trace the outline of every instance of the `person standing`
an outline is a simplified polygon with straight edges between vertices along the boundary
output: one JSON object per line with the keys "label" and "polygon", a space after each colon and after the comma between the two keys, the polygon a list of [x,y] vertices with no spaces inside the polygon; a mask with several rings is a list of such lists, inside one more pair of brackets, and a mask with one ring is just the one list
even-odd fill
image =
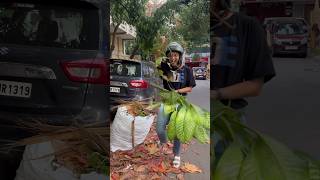
{"label": "person standing", "polygon": [[[189,93],[192,92],[192,88],[196,86],[196,84],[193,75],[192,70],[183,63],[183,56],[184,50],[180,44],[176,42],[170,42],[166,49],[166,55],[168,59],[163,60],[160,65],[159,69],[163,72],[163,76],[167,78],[163,78],[163,85],[165,89],[174,91],[178,93],[183,96],[185,96]],[[166,127],[169,122],[171,114],[164,114],[164,105],[162,104],[159,109],[157,117],[156,131],[158,135],[160,141],[159,145],[163,148],[167,141]],[[173,162],[173,166],[177,168],[180,166],[180,146],[181,144],[179,140],[175,139],[173,143],[173,151],[174,157]]]}

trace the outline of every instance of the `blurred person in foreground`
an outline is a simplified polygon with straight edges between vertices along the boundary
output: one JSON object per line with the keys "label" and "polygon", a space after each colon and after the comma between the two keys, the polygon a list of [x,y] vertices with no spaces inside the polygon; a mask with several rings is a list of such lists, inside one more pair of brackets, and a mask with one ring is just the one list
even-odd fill
{"label": "blurred person in foreground", "polygon": [[[229,105],[235,110],[242,114],[241,121],[245,124],[245,109],[248,103],[244,98],[259,96],[262,90],[264,84],[270,80],[275,76],[275,72],[271,56],[270,50],[267,43],[264,30],[260,24],[256,19],[236,12],[232,12],[230,8],[230,0],[213,0],[211,10],[210,24],[211,44],[211,69],[211,75],[210,92],[211,100],[217,100],[225,105]],[[223,141],[219,135],[215,132],[212,138],[216,157],[215,161],[218,162],[229,142]]]}

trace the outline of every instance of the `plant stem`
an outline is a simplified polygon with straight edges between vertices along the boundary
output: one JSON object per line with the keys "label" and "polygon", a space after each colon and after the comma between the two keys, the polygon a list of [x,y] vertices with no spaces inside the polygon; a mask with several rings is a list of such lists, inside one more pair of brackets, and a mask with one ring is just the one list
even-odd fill
{"label": "plant stem", "polygon": [[160,90],[167,92],[169,92],[169,90],[165,89],[160,86],[153,83],[150,83],[150,85]]}

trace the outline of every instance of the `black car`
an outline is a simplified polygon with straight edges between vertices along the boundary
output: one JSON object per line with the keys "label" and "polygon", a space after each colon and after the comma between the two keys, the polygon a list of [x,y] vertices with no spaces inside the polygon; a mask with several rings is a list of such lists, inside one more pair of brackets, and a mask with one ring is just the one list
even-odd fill
{"label": "black car", "polygon": [[158,90],[149,84],[152,83],[160,85],[161,81],[158,75],[157,76],[157,71],[155,63],[146,61],[142,61],[121,59],[110,59],[110,98],[113,105],[118,105],[120,100],[132,100],[145,101],[150,102],[157,98]]}
{"label": "black car", "polygon": [[[16,139],[26,136],[22,131],[14,128],[7,128],[16,120],[43,120],[50,123],[59,124],[69,124],[75,121],[82,123],[97,122],[105,122],[109,119],[108,90],[106,86],[109,81],[108,53],[109,25],[108,5],[106,0],[78,0],[58,1],[50,0],[46,1],[30,0],[1,0],[0,5],[0,118],[2,129],[0,135],[0,139]],[[0,172],[1,179],[7,177],[5,168],[1,163]]]}
{"label": "black car", "polygon": [[193,72],[195,79],[199,79],[206,80],[206,76],[207,76],[206,72],[206,68],[204,67],[193,67],[192,70],[193,68]]}

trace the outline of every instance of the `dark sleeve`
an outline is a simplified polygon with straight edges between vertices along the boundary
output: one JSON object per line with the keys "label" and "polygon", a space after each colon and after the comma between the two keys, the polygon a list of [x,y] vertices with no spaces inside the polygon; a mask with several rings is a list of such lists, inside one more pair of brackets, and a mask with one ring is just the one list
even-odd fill
{"label": "dark sleeve", "polygon": [[247,43],[248,41],[247,48],[247,53],[248,53],[247,57],[248,57],[245,70],[245,80],[251,80],[259,78],[263,78],[265,83],[271,79],[275,76],[275,71],[269,47],[268,47],[265,34],[263,29],[259,22],[255,19],[251,19],[251,21],[249,24],[249,29]]}
{"label": "dark sleeve", "polygon": [[159,64],[161,65],[157,67],[162,71],[164,75],[168,75],[169,71],[170,73],[170,68],[168,64],[164,62],[162,62]]}
{"label": "dark sleeve", "polygon": [[188,76],[186,80],[186,87],[192,87],[192,88],[196,86],[196,83],[193,75],[193,71],[188,67],[186,67],[187,75]]}

